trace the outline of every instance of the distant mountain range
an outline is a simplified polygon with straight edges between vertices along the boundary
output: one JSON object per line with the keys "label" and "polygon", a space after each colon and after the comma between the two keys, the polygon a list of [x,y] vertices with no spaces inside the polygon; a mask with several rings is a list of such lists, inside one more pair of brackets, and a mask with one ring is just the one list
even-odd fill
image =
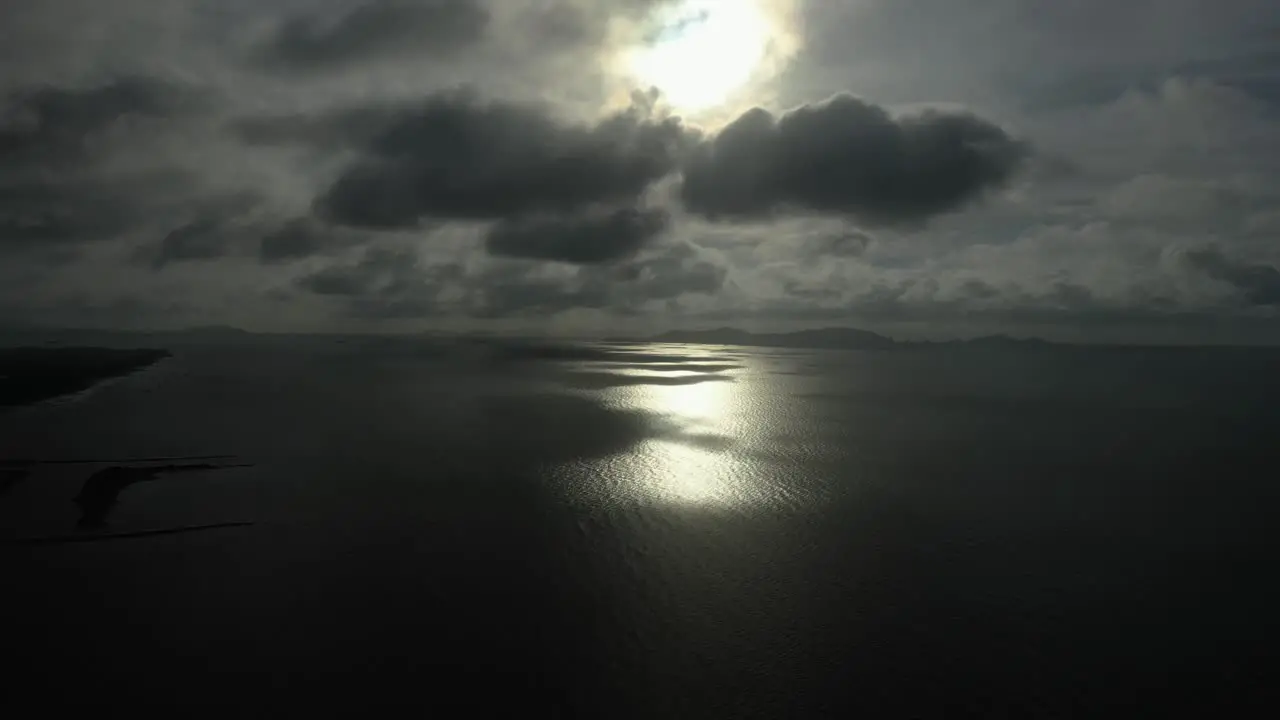
{"label": "distant mountain range", "polygon": [[743,346],[865,350],[881,350],[938,347],[961,347],[1020,348],[1047,347],[1055,344],[1041,339],[1022,339],[999,335],[963,340],[935,342],[919,342],[899,341],[873,332],[849,328],[829,328],[805,330],[783,333],[755,333],[731,327],[723,327],[718,329],[670,331],[649,339],[659,342],[733,345]]}
{"label": "distant mountain range", "polygon": [[[766,347],[861,350],[889,350],[968,347],[973,348],[1016,348],[1053,347],[1058,345],[1039,339],[1021,339],[998,335],[966,340],[944,341],[901,341],[869,331],[851,328],[836,327],[780,333],[756,333],[732,327],[723,327],[715,329],[676,330],[649,337],[617,337],[609,340],[625,342],[651,341],[655,342]],[[433,337],[429,334],[378,336],[260,334],[233,327],[213,325],[162,331],[125,331],[90,329],[0,329],[0,346],[48,344],[107,347],[161,346],[277,342],[305,342],[309,338],[315,340],[350,338],[365,341],[407,339]],[[441,337],[476,340],[501,340],[503,336],[449,334]]]}
{"label": "distant mountain range", "polygon": [[[0,327],[0,347],[45,346],[124,348],[155,347],[174,348],[188,346],[259,344],[264,343],[286,345],[339,343],[360,345],[422,341],[486,343],[576,344],[570,337],[522,336],[474,331],[461,333],[425,331],[411,334],[283,333],[261,333],[223,325],[208,325],[167,330],[118,330],[22,327]],[[1002,335],[991,335],[969,339],[936,341],[898,340],[874,332],[853,328],[833,327],[776,333],[758,333],[731,327],[710,329],[674,330],[651,336],[626,335],[603,338],[577,338],[578,342],[597,340],[622,343],[654,342],[808,349],[873,350],[1031,350],[1177,348],[1188,349],[1227,348],[1280,350],[1280,346],[1222,345],[1140,345],[1059,343],[1037,338],[1019,338]]]}

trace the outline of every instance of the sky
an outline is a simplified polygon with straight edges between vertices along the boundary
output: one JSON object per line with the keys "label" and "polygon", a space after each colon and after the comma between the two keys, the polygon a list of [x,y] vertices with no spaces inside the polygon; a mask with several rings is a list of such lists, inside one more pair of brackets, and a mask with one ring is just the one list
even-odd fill
{"label": "sky", "polygon": [[44,0],[0,4],[0,325],[130,328],[230,325],[261,331],[389,332],[455,330],[596,335],[731,325],[754,330],[853,325],[904,337],[955,337],[994,332],[1102,342],[1280,342],[1280,7],[1263,0],[505,0]]}

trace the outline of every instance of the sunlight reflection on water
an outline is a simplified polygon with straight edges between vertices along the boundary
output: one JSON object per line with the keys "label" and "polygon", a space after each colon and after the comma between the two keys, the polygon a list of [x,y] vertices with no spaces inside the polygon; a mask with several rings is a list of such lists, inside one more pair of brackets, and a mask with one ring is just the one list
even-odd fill
{"label": "sunlight reflection on water", "polygon": [[[640,413],[650,419],[653,432],[628,452],[594,465],[595,474],[607,489],[608,497],[596,498],[608,504],[655,501],[693,507],[736,507],[760,501],[764,490],[753,481],[759,475],[750,471],[750,461],[739,454],[744,400],[748,387],[743,381],[750,369],[723,364],[724,359],[705,353],[682,352],[687,362],[651,363],[642,368],[631,367],[609,370],[619,381],[616,387],[601,389],[599,397],[606,406],[620,411]],[[689,369],[712,364],[719,360],[722,365],[712,371]]]}

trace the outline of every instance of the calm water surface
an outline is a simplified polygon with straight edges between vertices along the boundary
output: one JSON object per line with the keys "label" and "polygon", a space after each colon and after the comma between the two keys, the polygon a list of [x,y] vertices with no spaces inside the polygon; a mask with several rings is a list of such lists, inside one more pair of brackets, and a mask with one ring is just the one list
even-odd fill
{"label": "calm water surface", "polygon": [[1240,701],[1259,684],[1273,644],[1276,461],[1280,459],[1280,355],[1260,351],[832,352],[659,345],[512,346],[310,341],[293,346],[191,347],[144,372],[75,397],[0,415],[0,457],[55,460],[217,455],[240,467],[166,475],[122,489],[98,528],[77,527],[84,509],[72,501],[99,465],[39,465],[1,490],[0,529],[9,538],[42,538],[243,521],[250,527],[102,542],[3,546],[15,684],[47,703],[76,702],[112,711],[234,709],[243,714],[406,707],[467,715],[490,711],[589,717],[845,717],[850,715],[1069,716]]}

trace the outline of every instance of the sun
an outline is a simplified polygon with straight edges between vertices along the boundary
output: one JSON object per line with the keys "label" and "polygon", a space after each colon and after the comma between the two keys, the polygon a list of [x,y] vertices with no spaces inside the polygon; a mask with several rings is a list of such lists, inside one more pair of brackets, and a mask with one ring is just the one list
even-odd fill
{"label": "sun", "polygon": [[627,59],[630,72],[640,82],[658,89],[667,103],[679,109],[694,112],[719,105],[751,80],[765,59],[770,39],[770,20],[757,0],[685,0],[665,8],[654,18],[653,27],[642,46],[632,51]]}

